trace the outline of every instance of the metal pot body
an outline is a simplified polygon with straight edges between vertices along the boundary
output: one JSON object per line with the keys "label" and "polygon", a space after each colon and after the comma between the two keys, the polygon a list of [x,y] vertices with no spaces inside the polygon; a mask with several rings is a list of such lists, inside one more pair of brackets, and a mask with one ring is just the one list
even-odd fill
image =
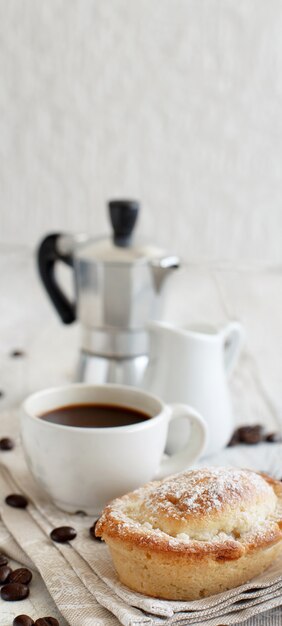
{"label": "metal pot body", "polygon": [[111,264],[89,261],[75,256],[74,262],[76,293],[76,315],[82,326],[82,347],[85,351],[106,356],[116,356],[125,357],[146,354],[148,350],[148,340],[146,327],[149,320],[157,319],[161,316],[162,302],[162,290],[157,290],[151,268],[147,263],[123,264]]}

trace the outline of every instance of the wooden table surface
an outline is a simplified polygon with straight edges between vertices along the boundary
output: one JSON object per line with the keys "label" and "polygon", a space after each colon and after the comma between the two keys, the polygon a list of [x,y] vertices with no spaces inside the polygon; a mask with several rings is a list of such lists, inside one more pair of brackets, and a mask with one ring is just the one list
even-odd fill
{"label": "wooden table surface", "polygon": [[[208,323],[220,327],[233,318],[240,320],[246,329],[246,345],[230,383],[236,423],[264,423],[269,430],[282,429],[282,267],[267,267],[250,264],[234,267],[223,264],[207,265],[187,262],[167,288],[166,298],[165,317],[180,323]],[[0,390],[3,394],[0,398],[0,433],[1,429],[1,411],[18,406],[25,396],[37,389],[64,382],[70,382],[73,378],[79,347],[79,324],[65,328],[58,320],[39,283],[32,253],[26,249],[6,247],[0,249]],[[282,626],[282,606],[244,622],[248,626]],[[261,451],[259,447],[252,451],[259,463]],[[68,284],[68,276],[64,274],[61,278]],[[12,356],[15,350],[23,353],[18,356]],[[0,626],[4,625],[0,615]]]}

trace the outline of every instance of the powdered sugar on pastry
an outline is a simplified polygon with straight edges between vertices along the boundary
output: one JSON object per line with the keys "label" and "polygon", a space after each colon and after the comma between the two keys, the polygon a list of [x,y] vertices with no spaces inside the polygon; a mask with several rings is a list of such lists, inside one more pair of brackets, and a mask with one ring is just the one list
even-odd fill
{"label": "powdered sugar on pastry", "polygon": [[250,538],[250,534],[258,536],[260,532],[265,531],[265,523],[274,524],[278,500],[272,485],[261,475],[251,471],[234,468],[225,468],[211,467],[197,470],[190,470],[163,480],[151,482],[134,492],[116,500],[107,508],[99,524],[103,524],[103,518],[112,523],[114,530],[123,533],[133,532],[160,538],[166,534],[187,545],[193,541],[224,541],[228,540],[244,541],[244,537]]}

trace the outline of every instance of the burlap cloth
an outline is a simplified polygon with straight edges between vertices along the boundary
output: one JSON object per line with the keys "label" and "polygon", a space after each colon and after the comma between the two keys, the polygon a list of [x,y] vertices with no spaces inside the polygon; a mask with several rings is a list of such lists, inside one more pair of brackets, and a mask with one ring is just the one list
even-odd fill
{"label": "burlap cloth", "polygon": [[[0,455],[0,500],[1,504],[0,549],[17,563],[27,565],[35,571],[29,599],[15,605],[15,614],[27,613],[35,618],[48,614],[59,618],[61,625],[80,626],[118,626],[119,622],[127,626],[150,626],[180,624],[204,624],[216,626],[241,622],[257,614],[282,604],[282,559],[276,561],[266,573],[240,587],[209,598],[191,602],[176,602],[153,599],[131,591],[118,582],[107,547],[91,538],[88,532],[93,520],[85,516],[64,514],[54,507],[34,482],[26,466],[19,443],[15,450]],[[77,538],[70,544],[54,544],[48,536],[53,527],[69,524],[78,530]],[[13,509],[4,503],[5,496],[13,492],[22,492],[29,498],[30,504],[26,510]],[[5,620],[5,602],[0,599],[0,624],[9,624],[10,620]],[[276,447],[276,458],[281,459],[281,446]]]}

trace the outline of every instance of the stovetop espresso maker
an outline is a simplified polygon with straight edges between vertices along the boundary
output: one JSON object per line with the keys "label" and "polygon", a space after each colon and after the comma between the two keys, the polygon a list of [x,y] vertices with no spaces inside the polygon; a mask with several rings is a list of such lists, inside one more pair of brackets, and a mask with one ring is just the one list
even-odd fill
{"label": "stovetop espresso maker", "polygon": [[[54,306],[65,324],[70,324],[77,319],[81,325],[81,352],[76,380],[98,384],[108,382],[139,386],[147,364],[149,347],[147,326],[148,322],[162,317],[163,288],[168,276],[180,263],[178,256],[168,254],[155,246],[135,242],[133,235],[139,209],[139,203],[131,200],[115,200],[109,202],[109,211],[112,229],[112,236],[94,238],[84,235],[49,234],[41,243],[38,250],[38,265],[41,278]],[[61,261],[74,269],[75,303],[70,302],[57,282],[55,275],[56,263]]]}

